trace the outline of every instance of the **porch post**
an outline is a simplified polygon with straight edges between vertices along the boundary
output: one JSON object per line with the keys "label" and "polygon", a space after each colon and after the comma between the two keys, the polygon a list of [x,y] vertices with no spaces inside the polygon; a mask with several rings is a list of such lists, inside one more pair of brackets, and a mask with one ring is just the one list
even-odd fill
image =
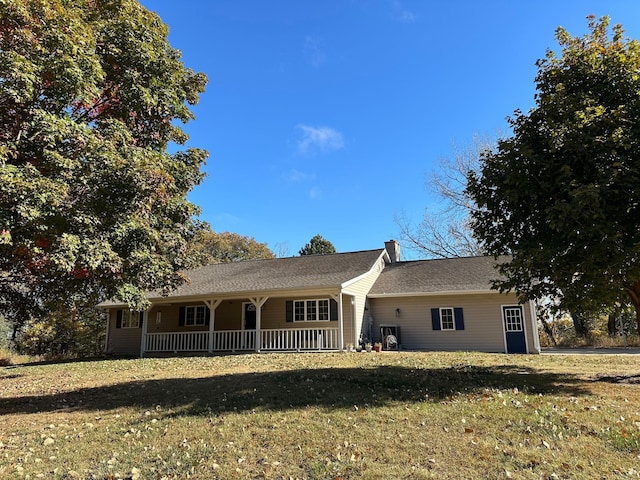
{"label": "porch post", "polygon": [[344,350],[344,329],[343,306],[343,295],[341,290],[338,294],[330,294],[331,298],[337,302],[338,306],[338,330],[339,328],[338,335],[338,346],[339,350]]}
{"label": "porch post", "polygon": [[339,336],[339,350],[344,350],[344,329],[343,306],[343,295],[340,291],[338,298],[338,314]]}
{"label": "porch post", "polygon": [[106,309],[105,312],[107,322],[106,329],[105,342],[104,349],[104,353],[108,353],[109,347],[110,328],[111,314],[111,309]]}
{"label": "porch post", "polygon": [[249,299],[256,308],[256,326],[255,333],[256,337],[255,342],[255,348],[256,352],[261,352],[261,308],[264,304],[267,301],[268,297],[250,297]]}
{"label": "porch post", "polygon": [[207,340],[208,344],[208,353],[212,353],[214,345],[215,317],[215,311],[222,301],[221,299],[216,299],[212,300],[204,300],[205,305],[209,308],[210,312],[210,321]]}
{"label": "porch post", "polygon": [[146,348],[147,327],[148,323],[148,310],[144,310],[143,313],[142,327],[141,338],[140,354],[140,358],[144,357],[144,355]]}

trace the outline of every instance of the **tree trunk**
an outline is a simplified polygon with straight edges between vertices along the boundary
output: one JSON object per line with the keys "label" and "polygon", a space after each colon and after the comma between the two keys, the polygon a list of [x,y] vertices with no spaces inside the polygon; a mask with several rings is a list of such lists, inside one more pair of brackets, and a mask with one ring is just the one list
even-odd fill
{"label": "tree trunk", "polygon": [[610,314],[608,315],[607,328],[608,334],[611,338],[612,337],[616,336],[617,332],[617,319],[615,315],[614,314]]}
{"label": "tree trunk", "polygon": [[543,327],[543,329],[545,333],[549,339],[553,344],[554,346],[558,345],[554,335],[551,327],[547,321],[546,319],[542,318],[542,316],[538,317]]}
{"label": "tree trunk", "polygon": [[576,336],[583,338],[587,336],[588,332],[588,317],[580,313],[570,312],[574,326]]}
{"label": "tree trunk", "polygon": [[630,287],[627,287],[626,290],[635,309],[636,313],[637,332],[640,336],[640,281],[634,284]]}

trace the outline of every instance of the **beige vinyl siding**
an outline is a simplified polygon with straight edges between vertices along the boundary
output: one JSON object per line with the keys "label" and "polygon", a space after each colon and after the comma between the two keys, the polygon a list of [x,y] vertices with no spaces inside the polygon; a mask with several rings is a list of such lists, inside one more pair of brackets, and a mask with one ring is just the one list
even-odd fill
{"label": "beige vinyl siding", "polygon": [[346,340],[347,332],[347,327],[345,323],[345,345],[348,345],[349,343],[356,344],[364,327],[365,318],[365,308],[367,295],[375,282],[384,268],[385,263],[384,259],[380,258],[366,276],[345,288],[344,292],[352,296],[354,301],[353,309],[353,319],[348,330],[350,331],[349,341]]}
{"label": "beige vinyl siding", "polygon": [[[352,297],[348,295],[343,295],[343,317],[344,339],[344,346],[351,344],[355,345],[357,337],[354,337],[354,330],[352,327],[354,323],[354,318],[355,302],[353,306],[351,302]],[[339,322],[331,322],[336,324]]]}
{"label": "beige vinyl siding", "polygon": [[[147,333],[183,332],[202,331],[208,331],[208,325],[179,326],[180,307],[195,306],[200,306],[205,304],[201,302],[195,301],[183,304],[161,305],[153,306],[148,313],[147,329]],[[157,322],[157,313],[161,312],[161,320],[159,325]]]}
{"label": "beige vinyl siding", "polygon": [[108,336],[107,353],[117,355],[140,355],[140,351],[142,328],[116,328],[117,316],[118,309],[109,309],[109,324],[108,326],[109,332]]}
{"label": "beige vinyl siding", "polygon": [[[502,323],[502,305],[517,305],[516,296],[493,293],[487,294],[435,296],[380,298],[371,298],[369,302],[374,322],[374,339],[379,340],[379,325],[396,325],[400,327],[400,344],[403,349],[432,350],[467,350],[493,352],[505,352],[504,333]],[[432,330],[431,309],[443,307],[463,307],[464,323],[464,330],[446,331]],[[534,353],[529,306],[525,305],[523,309],[527,334],[528,350]],[[396,309],[400,309],[400,313],[396,317]]]}
{"label": "beige vinyl siding", "polygon": [[[327,294],[318,296],[310,295],[305,297],[285,298],[270,298],[263,307],[261,314],[261,329],[281,329],[304,328],[338,328],[339,321],[315,321],[293,322],[286,322],[286,301],[299,300],[325,299],[330,298]],[[352,323],[351,304],[349,296],[343,296],[343,323],[345,331],[344,336],[345,344],[353,343],[351,329],[349,327]],[[216,320],[216,330],[217,328],[217,318]]]}
{"label": "beige vinyl siding", "polygon": [[243,327],[242,323],[243,315],[242,309],[243,307],[243,301],[249,301],[240,299],[241,300],[230,300],[221,302],[219,306],[215,310],[214,328],[216,331],[221,330],[241,330]]}

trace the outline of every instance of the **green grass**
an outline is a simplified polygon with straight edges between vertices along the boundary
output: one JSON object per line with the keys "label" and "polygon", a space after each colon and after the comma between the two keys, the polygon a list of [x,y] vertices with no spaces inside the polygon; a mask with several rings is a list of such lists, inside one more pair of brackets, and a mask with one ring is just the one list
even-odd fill
{"label": "green grass", "polygon": [[295,479],[466,478],[639,478],[640,465],[640,359],[634,356],[514,356],[468,353],[387,353],[275,354],[101,361],[22,365],[0,368],[0,478],[114,479],[235,478]]}

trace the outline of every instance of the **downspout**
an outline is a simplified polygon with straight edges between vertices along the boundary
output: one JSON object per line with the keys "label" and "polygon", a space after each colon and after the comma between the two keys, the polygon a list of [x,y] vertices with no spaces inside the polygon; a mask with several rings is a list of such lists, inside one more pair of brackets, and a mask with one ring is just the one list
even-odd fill
{"label": "downspout", "polygon": [[534,343],[534,348],[539,355],[541,350],[537,320],[535,304],[535,300],[529,300],[531,323],[533,333]]}

